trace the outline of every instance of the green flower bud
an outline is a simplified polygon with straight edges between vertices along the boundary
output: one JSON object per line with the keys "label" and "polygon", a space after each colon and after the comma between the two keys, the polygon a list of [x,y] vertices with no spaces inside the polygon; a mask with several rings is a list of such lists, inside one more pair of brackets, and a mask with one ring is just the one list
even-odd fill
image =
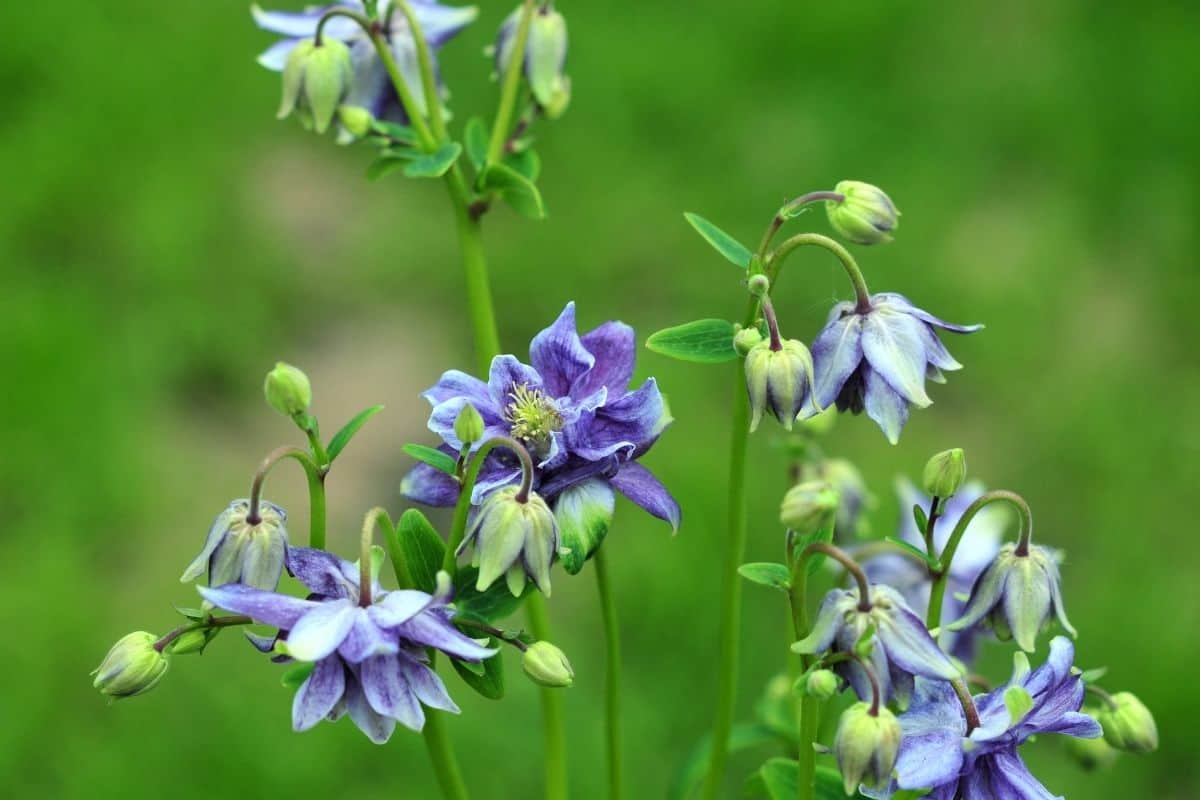
{"label": "green flower bud", "polygon": [[349,48],[341,41],[326,36],[318,46],[312,39],[301,41],[290,53],[283,72],[283,83],[281,104],[277,115],[281,120],[296,111],[305,127],[312,127],[318,133],[324,133],[328,128],[339,106],[351,88],[353,77],[353,65]]}
{"label": "green flower bud", "polygon": [[1128,692],[1120,692],[1112,696],[1110,705],[1105,705],[1096,716],[1104,731],[1104,737],[1108,744],[1119,750],[1136,753],[1150,753],[1158,748],[1158,736],[1156,724],[1152,714],[1136,696]]}
{"label": "green flower bud", "polygon": [[751,327],[739,330],[734,337],[734,348],[739,354],[744,357],[756,346],[763,341],[763,337],[761,333],[757,328]]}
{"label": "green flower bud", "polygon": [[168,666],[168,658],[154,647],[158,637],[151,633],[139,631],[126,635],[112,647],[98,668],[91,673],[95,676],[93,686],[102,693],[118,699],[137,695],[150,690],[160,681]]}
{"label": "green flower bud", "polygon": [[570,100],[570,79],[563,72],[566,58],[568,42],[566,22],[562,14],[547,5],[535,12],[530,27],[527,45],[526,68],[532,94],[549,119],[556,119],[566,110]]}
{"label": "green flower bud", "polygon": [[839,494],[825,481],[807,481],[793,486],[786,494],[781,505],[780,518],[784,525],[802,535],[808,535],[828,522],[839,506]]}
{"label": "green flower bud", "polygon": [[873,788],[880,788],[888,784],[898,755],[902,732],[899,722],[887,708],[881,707],[872,715],[870,703],[859,702],[847,709],[841,716],[835,738],[834,750],[843,778],[846,795],[855,795],[860,784]]}
{"label": "green flower bud", "polygon": [[286,416],[293,417],[305,413],[311,404],[312,392],[309,380],[301,370],[283,362],[278,362],[273,370],[267,374],[264,384],[264,393],[268,404]]}
{"label": "green flower bud", "polygon": [[373,115],[364,107],[344,104],[338,107],[338,120],[344,130],[356,138],[363,138],[371,132],[374,121]]}
{"label": "green flower bud", "polygon": [[538,641],[527,648],[522,658],[522,666],[525,673],[531,680],[540,685],[552,688],[565,688],[573,685],[574,672],[564,652],[548,641]]}
{"label": "green flower bud", "polygon": [[1118,755],[1118,751],[1114,748],[1103,738],[1088,739],[1071,737],[1066,737],[1064,742],[1068,755],[1085,770],[1091,771],[1108,767],[1114,762]]}
{"label": "green flower bud", "polygon": [[455,435],[464,446],[469,446],[480,440],[484,432],[484,420],[476,408],[470,403],[465,403],[455,419],[454,428]]}
{"label": "green flower bud", "polygon": [[945,499],[952,497],[964,484],[967,472],[964,452],[960,447],[936,453],[926,464],[923,475],[923,485],[927,494]]}
{"label": "green flower bud", "polygon": [[750,431],[755,431],[760,423],[764,412],[768,412],[779,420],[786,430],[791,430],[793,423],[802,410],[813,385],[813,361],[807,346],[796,340],[784,340],[779,349],[773,349],[771,341],[762,341],[748,352],[744,364],[748,394],[752,413]]}
{"label": "green flower bud", "polygon": [[195,629],[182,634],[169,645],[169,652],[174,655],[184,655],[202,652],[215,633],[215,629]]}
{"label": "green flower bud", "polygon": [[770,279],[764,274],[759,273],[754,275],[747,280],[747,288],[749,293],[755,297],[761,297],[767,294],[770,288]]}
{"label": "green flower bud", "polygon": [[817,669],[808,675],[804,688],[805,692],[810,696],[822,701],[830,699],[837,694],[840,682],[835,673],[827,669]]}
{"label": "green flower bud", "polygon": [[842,181],[837,184],[834,191],[845,196],[841,202],[827,201],[826,208],[830,223],[841,236],[854,243],[868,245],[889,242],[892,238],[891,233],[897,226],[900,213],[887,195],[878,187],[858,181]]}
{"label": "green flower bud", "polygon": [[556,517],[542,498],[534,491],[522,500],[518,486],[508,486],[494,491],[484,500],[460,548],[460,552],[474,545],[473,565],[478,567],[476,590],[484,592],[499,578],[505,577],[512,595],[520,597],[529,578],[545,596],[551,596],[550,568],[559,546],[559,531]]}

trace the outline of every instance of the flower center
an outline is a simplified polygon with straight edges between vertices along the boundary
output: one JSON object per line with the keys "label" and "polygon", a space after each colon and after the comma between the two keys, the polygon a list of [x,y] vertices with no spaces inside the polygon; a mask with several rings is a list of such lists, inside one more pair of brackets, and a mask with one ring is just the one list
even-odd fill
{"label": "flower center", "polygon": [[505,419],[510,423],[512,436],[520,440],[539,455],[545,455],[548,450],[552,433],[562,429],[564,422],[561,415],[550,398],[540,390],[532,389],[525,383],[515,387],[509,394],[511,401],[505,408],[503,414]]}

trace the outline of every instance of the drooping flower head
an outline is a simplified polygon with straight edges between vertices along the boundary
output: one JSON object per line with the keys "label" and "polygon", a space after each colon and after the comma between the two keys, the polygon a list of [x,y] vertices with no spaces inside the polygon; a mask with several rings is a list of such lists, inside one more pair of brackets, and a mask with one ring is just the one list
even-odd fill
{"label": "drooping flower head", "polygon": [[211,527],[203,548],[181,576],[181,582],[189,582],[208,571],[208,585],[215,587],[230,583],[241,583],[261,589],[272,590],[277,587],[284,566],[288,545],[286,526],[287,513],[280,507],[265,501],[260,502],[254,519],[250,518],[250,501],[246,499],[234,500],[217,518]]}
{"label": "drooping flower head", "polygon": [[[680,507],[662,484],[636,461],[648,451],[672,419],[654,378],[630,391],[636,348],[633,329],[621,322],[607,322],[581,336],[576,332],[574,303],[569,303],[556,321],[532,339],[529,366],[506,354],[493,359],[487,382],[456,370],[447,371],[423,396],[434,406],[427,426],[442,439],[444,451],[457,455],[463,446],[453,427],[460,411],[468,402],[476,408],[486,424],[481,442],[500,435],[515,438],[527,448],[535,463],[533,489],[551,506],[559,523],[560,558],[570,573],[578,572],[606,534],[613,510],[615,489],[655,516],[678,527]],[[412,500],[434,506],[453,506],[460,490],[454,478],[421,463],[406,476],[400,488]],[[477,506],[495,489],[519,482],[522,472],[519,460],[499,447],[486,458],[471,498]]]}
{"label": "drooping flower head", "polygon": [[449,603],[449,578],[441,574],[436,595],[414,590],[385,591],[377,582],[377,567],[373,570],[369,605],[363,606],[358,567],[321,550],[295,547],[288,552],[288,570],[312,592],[306,600],[238,584],[199,589],[206,600],[221,608],[279,628],[284,651],[295,660],[314,663],[313,671],[297,691],[293,703],[293,729],[307,731],[323,719],[335,720],[347,712],[360,730],[376,743],[387,742],[397,722],[411,729],[421,730],[425,717],[422,705],[455,713],[459,712],[438,675],[428,666],[427,647],[462,660],[479,661],[496,653],[462,634],[451,623],[455,612]]}
{"label": "drooping flower head", "polygon": [[1006,685],[972,699],[981,724],[970,731],[961,701],[948,683],[918,679],[912,706],[899,718],[904,735],[896,765],[897,776],[890,790],[879,793],[867,792],[870,797],[888,798],[895,789],[931,789],[930,800],[1050,800],[1054,797],[1026,768],[1017,751],[1020,744],[1036,734],[1060,734],[1082,738],[1095,738],[1101,735],[1100,725],[1089,715],[1079,712],[1084,696],[1084,684],[1072,667],[1074,651],[1069,639],[1058,637],[1052,641],[1047,662],[1032,672],[1023,654],[1018,654],[1013,677]]}
{"label": "drooping flower head", "polygon": [[[570,101],[571,80],[565,74],[568,40],[566,20],[549,2],[544,2],[534,9],[527,41],[523,68],[533,99],[549,119],[557,118],[564,112]],[[511,60],[522,9],[518,7],[503,21],[494,46],[495,68],[498,76],[504,76]]]}
{"label": "drooping flower head", "polygon": [[476,589],[483,591],[503,575],[512,594],[518,597],[523,593],[527,579],[532,579],[540,591],[547,597],[551,595],[550,568],[558,546],[558,525],[555,517],[543,499],[533,492],[523,499],[519,487],[504,487],[493,492],[486,498],[473,520],[459,549],[459,554],[469,547],[474,547],[473,565],[479,568]]}
{"label": "drooping flower head", "polygon": [[946,322],[916,307],[905,297],[891,292],[871,295],[868,309],[860,309],[855,302],[839,302],[831,312],[823,329],[811,346],[815,369],[814,397],[817,406],[823,408],[835,403],[839,409],[857,414],[865,411],[881,428],[891,443],[897,443],[911,406],[924,408],[933,403],[925,391],[925,380],[945,382],[943,372],[961,369],[962,365],[951,356],[938,337],[937,328],[958,333],[971,333],[981,329],[982,325],[961,326]]}
{"label": "drooping flower head", "polygon": [[[376,118],[402,123],[408,121],[372,42],[357,23],[342,16],[328,20],[322,36],[334,38],[349,47],[353,65],[353,82],[343,102],[365,108]],[[359,13],[363,13],[363,4],[357,0],[342,0],[336,4],[311,7],[300,12],[265,11],[256,5],[252,9],[255,22],[260,28],[286,37],[262,53],[257,60],[261,65],[274,71],[282,71],[292,51],[303,41],[314,37],[321,17],[332,8],[342,7]],[[405,16],[388,0],[379,0],[378,11],[384,35],[390,46],[404,80],[423,114],[431,99],[424,97],[415,41]],[[476,7],[450,7],[431,0],[408,0],[431,50],[435,52],[476,18]],[[444,94],[435,101],[443,102]]]}

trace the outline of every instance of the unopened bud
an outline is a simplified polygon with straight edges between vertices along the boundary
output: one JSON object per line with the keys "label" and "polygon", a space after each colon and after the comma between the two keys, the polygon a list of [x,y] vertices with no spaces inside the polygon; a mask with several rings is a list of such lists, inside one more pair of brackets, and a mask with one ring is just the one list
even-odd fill
{"label": "unopened bud", "polygon": [[344,130],[356,138],[363,138],[371,132],[374,121],[373,115],[364,107],[344,104],[338,107],[338,120]]}
{"label": "unopened bud", "polygon": [[858,181],[842,181],[837,184],[834,191],[844,196],[842,201],[828,201],[826,205],[830,223],[840,235],[854,243],[866,245],[888,242],[892,239],[891,233],[897,226],[900,213],[887,195],[878,187]]}
{"label": "unopened bud", "polygon": [[212,637],[213,630],[194,629],[183,633],[170,644],[169,652],[174,655],[184,655],[202,652]]}
{"label": "unopened bud", "polygon": [[964,451],[960,448],[953,448],[936,454],[927,462],[923,475],[923,485],[927,494],[945,499],[949,498],[956,494],[965,481],[967,472]]}
{"label": "unopened bud", "polygon": [[1096,716],[1103,729],[1105,740],[1115,749],[1136,753],[1150,753],[1158,748],[1158,732],[1153,716],[1146,706],[1134,695],[1128,692],[1120,692],[1111,696],[1111,704],[1103,707]]}
{"label": "unopened bud", "polygon": [[860,784],[873,788],[880,788],[888,784],[897,758],[902,735],[901,727],[895,716],[886,707],[881,707],[873,714],[869,703],[859,701],[841,715],[835,739],[834,750],[843,778],[846,795],[855,795]]}
{"label": "unopened bud", "polygon": [[750,294],[756,297],[762,297],[770,290],[770,279],[765,275],[760,273],[754,275],[747,280],[747,288]]}
{"label": "unopened bud", "polygon": [[116,698],[131,697],[153,689],[168,668],[168,659],[154,647],[158,637],[151,633],[139,631],[126,635],[113,646],[95,671],[94,687],[103,694]]}
{"label": "unopened bud", "polygon": [[341,41],[326,36],[319,45],[312,38],[298,42],[289,55],[284,68],[282,80],[282,97],[278,115],[281,119],[295,112],[305,126],[313,129],[318,133],[324,133],[331,123],[339,106],[350,90],[353,80],[353,63],[349,48]]}
{"label": "unopened bud", "polygon": [[1089,771],[1106,768],[1114,762],[1118,755],[1118,751],[1114,748],[1103,738],[1088,739],[1072,737],[1066,737],[1065,744],[1068,755],[1084,769]]}
{"label": "unopened bud", "polygon": [[267,402],[278,411],[288,417],[294,417],[307,411],[312,401],[312,392],[309,380],[302,370],[283,362],[278,362],[273,370],[267,374],[264,385],[264,392]]}
{"label": "unopened bud", "polygon": [[523,670],[531,680],[540,685],[553,688],[564,688],[573,685],[574,672],[566,656],[561,649],[547,641],[538,641],[528,647],[523,656],[522,661]]}
{"label": "unopened bud", "polygon": [[804,688],[805,692],[810,696],[822,701],[827,700],[836,695],[839,687],[839,680],[835,673],[827,669],[817,669],[808,675]]}
{"label": "unopened bud", "polygon": [[745,356],[757,345],[763,341],[763,337],[761,333],[757,328],[751,327],[739,330],[734,337],[734,348],[740,356]]}
{"label": "unopened bud", "polygon": [[781,505],[780,520],[787,527],[802,535],[806,535],[818,529],[829,521],[838,508],[839,498],[837,491],[824,481],[806,481],[792,487],[786,494]]}
{"label": "unopened bud", "polygon": [[484,420],[476,408],[470,403],[465,403],[454,421],[454,434],[464,446],[470,446],[482,438],[484,431]]}
{"label": "unopened bud", "polygon": [[807,347],[799,340],[784,340],[778,349],[774,349],[770,341],[761,342],[749,351],[744,362],[744,368],[751,411],[750,432],[756,431],[764,412],[768,412],[782,423],[786,430],[790,430],[810,395],[813,384],[813,360]]}

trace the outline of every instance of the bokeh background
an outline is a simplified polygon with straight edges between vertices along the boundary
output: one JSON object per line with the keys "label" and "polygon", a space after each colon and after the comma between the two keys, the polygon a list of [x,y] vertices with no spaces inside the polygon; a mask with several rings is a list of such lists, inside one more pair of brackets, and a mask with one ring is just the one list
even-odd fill
{"label": "bokeh background", "polygon": [[[873,289],[900,291],[950,320],[987,322],[986,332],[950,343],[965,365],[892,448],[866,419],[843,419],[828,449],[858,462],[878,497],[875,533],[895,527],[894,476],[917,474],[930,452],[962,445],[975,478],[1027,494],[1041,540],[1066,550],[1065,585],[1083,666],[1109,666],[1108,687],[1135,690],[1157,713],[1163,745],[1155,757],[1122,757],[1112,772],[1083,774],[1050,736],[1025,750],[1048,787],[1071,798],[1200,798],[1194,743],[1200,626],[1195,510],[1200,438],[1200,367],[1196,355],[1200,6],[1178,2],[848,3],[562,0],[571,27],[574,104],[563,120],[538,132],[550,219],[535,225],[501,209],[485,221],[504,342],[516,352],[573,297],[587,326],[618,316],[646,332],[691,318],[740,314],[738,274],[685,226],[681,211],[698,211],[742,238],[754,241],[781,200],[850,177],[882,184],[905,212],[895,244],[859,251]],[[367,150],[339,147],[274,119],[278,82],[252,59],[272,38],[253,29],[244,2],[3,3],[0,7],[0,175],[0,443],[0,664],[0,794],[13,797],[434,797],[420,737],[402,733],[377,750],[345,722],[293,736],[279,671],[227,634],[201,658],[180,658],[152,695],[108,707],[87,676],[114,639],[132,629],[166,630],[195,594],[176,580],[220,508],[243,493],[259,458],[298,435],[260,401],[261,377],[277,358],[303,365],[316,385],[316,410],[329,430],[369,403],[388,404],[330,477],[332,542],[349,552],[364,509],[381,502],[398,512],[403,442],[428,441],[420,392],[444,369],[473,364],[446,197],[436,182],[364,181]],[[684,503],[679,535],[624,503],[609,541],[624,628],[630,796],[656,798],[711,719],[729,369],[677,364],[643,352],[638,373],[658,375],[678,421],[648,460]],[[454,676],[447,680],[466,713],[451,728],[477,797],[536,797],[540,776],[536,695],[510,659],[510,691],[502,705],[474,697]],[[590,572],[555,584],[553,623],[580,676],[567,698],[574,797],[602,794],[600,622]],[[442,54],[458,122],[496,107],[483,49],[510,4],[484,3],[478,23]],[[835,261],[817,252],[795,256],[778,302],[787,332],[811,340],[833,299],[850,294]],[[741,708],[747,718],[762,685],[783,666],[784,612],[775,594],[747,586]],[[754,438],[750,560],[775,559],[781,537],[774,515],[785,481],[773,428]],[[268,493],[291,509],[298,538],[306,528],[303,480],[282,467]],[[729,795],[766,754],[735,758]],[[992,647],[987,662],[994,678],[1007,674],[1008,650]],[[819,212],[802,223],[825,231]]]}

